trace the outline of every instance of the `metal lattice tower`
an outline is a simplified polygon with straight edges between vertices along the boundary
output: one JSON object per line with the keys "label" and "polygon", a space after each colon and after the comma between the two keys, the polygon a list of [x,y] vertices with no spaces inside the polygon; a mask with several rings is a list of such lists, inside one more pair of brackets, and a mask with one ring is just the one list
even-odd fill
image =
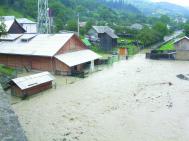
{"label": "metal lattice tower", "polygon": [[48,0],[38,0],[38,33],[44,34],[48,34],[49,32],[49,25],[48,10]]}

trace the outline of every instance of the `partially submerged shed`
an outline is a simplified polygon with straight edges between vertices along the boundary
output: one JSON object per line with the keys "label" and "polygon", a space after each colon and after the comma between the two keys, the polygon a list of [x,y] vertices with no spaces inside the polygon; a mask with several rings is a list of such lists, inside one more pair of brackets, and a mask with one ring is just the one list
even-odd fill
{"label": "partially submerged shed", "polygon": [[40,73],[24,77],[16,78],[17,79],[12,79],[11,86],[11,94],[15,96],[22,97],[28,96],[39,93],[48,89],[52,88],[52,82],[54,79],[54,77],[48,72],[44,72]]}

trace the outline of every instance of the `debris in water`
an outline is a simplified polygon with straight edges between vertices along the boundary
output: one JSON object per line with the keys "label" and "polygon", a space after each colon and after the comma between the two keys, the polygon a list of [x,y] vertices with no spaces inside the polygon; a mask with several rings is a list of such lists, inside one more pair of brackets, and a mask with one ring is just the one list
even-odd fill
{"label": "debris in water", "polygon": [[189,81],[189,77],[186,76],[182,74],[180,74],[176,76],[178,77],[176,78],[180,78],[180,79]]}
{"label": "debris in water", "polygon": [[168,108],[172,108],[173,107],[173,103],[171,101],[167,106]]}

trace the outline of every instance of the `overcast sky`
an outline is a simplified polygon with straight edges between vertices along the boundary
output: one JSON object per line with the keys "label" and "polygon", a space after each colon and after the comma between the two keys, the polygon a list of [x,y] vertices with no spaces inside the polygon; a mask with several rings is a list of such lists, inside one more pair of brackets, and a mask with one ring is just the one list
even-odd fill
{"label": "overcast sky", "polygon": [[152,0],[156,2],[160,2],[160,1],[173,3],[184,6],[189,7],[189,0]]}

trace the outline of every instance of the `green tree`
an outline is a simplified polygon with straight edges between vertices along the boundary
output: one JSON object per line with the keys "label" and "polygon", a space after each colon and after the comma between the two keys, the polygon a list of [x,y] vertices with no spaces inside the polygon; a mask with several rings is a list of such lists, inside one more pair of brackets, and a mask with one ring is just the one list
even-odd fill
{"label": "green tree", "polygon": [[184,26],[184,31],[185,35],[189,37],[189,23],[186,23]]}
{"label": "green tree", "polygon": [[159,33],[160,37],[163,39],[164,36],[168,34],[169,30],[168,32],[167,24],[165,24],[162,22],[159,22],[155,23],[155,25],[153,27],[154,30]]}
{"label": "green tree", "polygon": [[76,20],[69,20],[67,23],[66,29],[72,31],[77,31],[77,24]]}
{"label": "green tree", "polygon": [[3,22],[2,20],[0,23],[0,38],[1,36],[6,34],[6,26]]}
{"label": "green tree", "polygon": [[170,18],[166,15],[162,15],[160,18],[160,21],[165,24],[169,24],[171,22]]}

